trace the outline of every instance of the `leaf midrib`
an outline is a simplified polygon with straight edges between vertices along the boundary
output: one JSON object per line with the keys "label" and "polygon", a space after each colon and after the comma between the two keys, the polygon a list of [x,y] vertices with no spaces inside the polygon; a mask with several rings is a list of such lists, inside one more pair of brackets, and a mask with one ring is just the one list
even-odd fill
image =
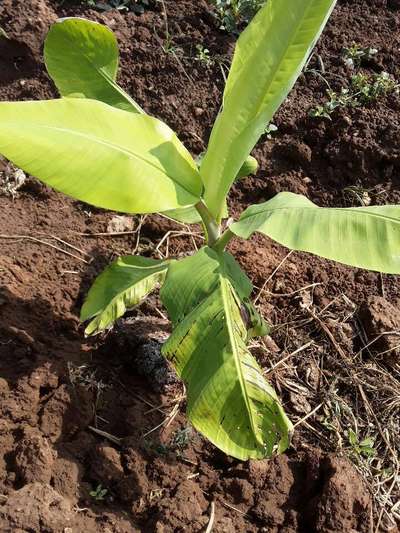
{"label": "leaf midrib", "polygon": [[[145,114],[142,108],[116,83],[116,77],[118,72],[119,58],[119,52],[117,46],[117,63],[115,79],[114,79],[106,72],[104,70],[105,67],[98,67],[86,54],[82,54],[82,57],[94,70],[96,72],[104,79],[111,84],[111,87],[121,96],[134,108],[137,113],[141,114]],[[67,33],[67,38],[73,45],[74,39]]]}
{"label": "leaf midrib", "polygon": [[[161,265],[151,265],[145,266],[131,265],[127,263],[121,263],[117,265],[122,268],[128,268],[133,270],[135,269],[140,271],[147,270],[152,270],[157,271],[157,269],[161,269]],[[167,265],[170,261],[168,260],[163,263]]]}
{"label": "leaf midrib", "polygon": [[216,293],[220,292],[222,299],[225,318],[225,323],[227,326],[230,343],[231,352],[234,359],[237,373],[244,400],[247,413],[255,440],[259,443],[254,427],[250,402],[245,383],[246,383],[246,378],[244,377],[240,355],[238,353],[237,346],[234,335],[230,318],[230,310],[227,292],[230,290],[229,285],[229,281],[223,273],[218,273],[212,288],[196,305],[192,307],[190,311],[186,313],[185,318],[188,322],[195,322],[195,318],[198,314],[198,309],[203,305],[205,300],[215,297]]}
{"label": "leaf midrib", "polygon": [[229,282],[221,272],[219,275],[219,288],[221,292],[223,304],[225,312],[225,319],[227,326],[232,355],[233,356],[242,393],[246,407],[247,413],[251,426],[254,437],[257,443],[259,443],[255,429],[250,402],[246,386],[246,379],[243,373],[242,364],[231,322],[231,312],[229,304],[229,297],[227,293],[230,289]]}
{"label": "leaf midrib", "polygon": [[[263,210],[255,214],[243,215],[238,221],[232,224],[232,226],[246,220],[268,213],[272,214],[277,211],[290,211],[299,210],[303,211],[306,210],[319,211],[325,215],[327,215],[330,213],[335,212],[335,214],[352,213],[360,216],[370,216],[376,218],[378,218],[399,224],[400,224],[400,219],[381,214],[363,210],[369,208],[355,208],[321,207],[319,206],[311,207],[304,206],[306,207],[283,207]],[[385,206],[375,206],[378,207],[387,207]]]}
{"label": "leaf midrib", "polygon": [[[144,110],[139,106],[136,101],[131,98],[129,94],[124,91],[116,82],[116,80],[113,80],[107,73],[103,71],[103,67],[100,68],[94,67],[99,74],[107,81],[111,84],[112,88],[128,102],[135,110],[139,114],[145,114]],[[88,62],[92,64],[90,60],[88,58]]]}

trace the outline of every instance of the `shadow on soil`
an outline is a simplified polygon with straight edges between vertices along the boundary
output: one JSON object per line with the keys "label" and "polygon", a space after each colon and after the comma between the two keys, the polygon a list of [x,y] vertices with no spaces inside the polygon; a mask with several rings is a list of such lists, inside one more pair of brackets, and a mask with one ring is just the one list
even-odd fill
{"label": "shadow on soil", "polygon": [[160,339],[167,334],[165,321],[148,317],[129,319],[111,333],[93,341],[86,341],[75,317],[65,318],[55,315],[49,303],[40,299],[21,299],[5,288],[0,289],[0,410],[3,425],[11,431],[0,432],[0,492],[7,493],[31,483],[49,484],[78,508],[85,508],[87,512],[112,514],[117,521],[122,516],[133,528],[134,522],[127,516],[134,514],[138,523],[149,524],[148,517],[141,514],[148,511],[148,500],[151,491],[146,473],[146,464],[157,458],[166,463],[174,462],[167,445],[160,443],[160,434],[157,428],[165,418],[166,412],[161,405],[166,401],[165,386],[173,397],[176,381],[160,356]]}

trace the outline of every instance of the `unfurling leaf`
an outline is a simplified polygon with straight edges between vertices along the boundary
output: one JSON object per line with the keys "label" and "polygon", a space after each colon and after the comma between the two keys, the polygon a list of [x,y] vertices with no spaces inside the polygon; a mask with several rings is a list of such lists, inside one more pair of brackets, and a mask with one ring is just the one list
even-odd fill
{"label": "unfurling leaf", "polygon": [[259,166],[258,161],[252,156],[248,156],[247,158],[240,169],[235,179],[235,181],[236,181],[244,177],[246,177],[257,173]]}
{"label": "unfurling leaf", "polygon": [[223,107],[213,127],[208,148],[201,165],[201,173],[205,188],[205,201],[213,215],[219,220],[226,196],[243,163],[264,131],[273,116],[292,88],[303,67],[337,0],[269,0],[239,37],[224,94]]}

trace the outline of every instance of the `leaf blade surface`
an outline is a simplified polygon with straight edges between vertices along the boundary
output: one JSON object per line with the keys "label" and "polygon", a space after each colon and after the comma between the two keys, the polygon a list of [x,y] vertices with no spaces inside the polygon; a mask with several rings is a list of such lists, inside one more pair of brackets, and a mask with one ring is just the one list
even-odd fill
{"label": "leaf blade surface", "polygon": [[92,319],[84,331],[88,335],[97,334],[110,326],[128,310],[137,305],[159,284],[163,282],[169,265],[169,261],[155,260],[138,256],[124,256],[119,258],[110,265],[97,277],[88,294],[82,307],[80,319],[84,321]]}
{"label": "leaf blade surface", "polygon": [[98,100],[120,109],[136,113],[144,113],[141,108],[116,82],[119,59],[118,45],[114,34],[108,27],[96,22],[76,17],[70,17],[57,20],[51,27],[45,40],[44,51],[45,64],[49,74],[55,83],[61,95],[67,97],[80,97]]}
{"label": "leaf blade surface", "polygon": [[249,297],[252,285],[229,254],[218,255],[209,248],[203,248],[196,255],[175,263],[171,266],[161,292],[161,298],[168,311],[175,328],[173,333],[163,348],[163,353],[173,364],[187,386],[187,410],[190,420],[199,431],[226,453],[243,460],[270,456],[276,451],[281,451],[288,446],[292,427],[283,410],[272,387],[265,381],[259,366],[246,347],[247,335],[246,325],[241,314],[241,298]]}
{"label": "leaf blade surface", "polygon": [[213,215],[220,220],[222,207],[230,187],[244,162],[275,113],[290,91],[302,69],[337,0],[269,0],[257,14],[239,38],[225,89],[222,110],[216,120],[211,134],[208,148],[201,165],[201,173],[205,188],[205,201]]}
{"label": "leaf blade surface", "polygon": [[200,197],[202,186],[197,168],[189,153],[169,127],[153,117],[125,112],[94,100],[64,98],[57,100],[30,102],[0,102],[0,152],[18,166],[59,191],[95,206],[130,213],[143,213],[156,212],[194,205]]}
{"label": "leaf blade surface", "polygon": [[302,195],[286,192],[278,194],[267,202],[247,208],[239,220],[230,226],[230,230],[238,236],[247,239],[257,230],[291,249],[308,252],[352,266],[393,274],[400,274],[400,206],[395,205],[348,208],[321,208]]}

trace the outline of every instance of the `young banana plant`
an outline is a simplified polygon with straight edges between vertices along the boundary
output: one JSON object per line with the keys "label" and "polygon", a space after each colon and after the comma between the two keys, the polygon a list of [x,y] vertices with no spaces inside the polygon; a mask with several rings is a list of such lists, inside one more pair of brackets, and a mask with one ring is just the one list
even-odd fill
{"label": "young banana plant", "polygon": [[81,320],[89,322],[85,333],[95,334],[109,327],[130,308],[140,303],[157,285],[161,285],[161,299],[173,324],[173,332],[162,351],[187,385],[187,414],[195,427],[224,452],[240,459],[262,458],[287,449],[293,429],[275,393],[247,348],[249,338],[267,333],[267,327],[249,300],[252,290],[251,282],[225,247],[234,236],[247,239],[255,232],[261,232],[293,250],[306,251],[350,265],[390,273],[400,273],[400,207],[320,208],[301,195],[283,192],[264,203],[248,207],[239,219],[221,234],[221,220],[227,215],[226,200],[230,188],[238,175],[242,175],[250,152],[297,79],[335,4],[335,0],[268,0],[239,38],[224,93],[222,109],[215,122],[207,150],[199,167],[173,131],[159,119],[150,116],[117,85],[118,51],[116,39],[109,29],[96,23],[77,18],[62,19],[52,26],[45,42],[45,63],[63,98],[49,101],[0,103],[0,153],[50,186],[87,203],[125,213],[165,213],[179,220],[204,223],[207,243],[201,250],[181,260],[157,260],[136,256],[120,257],[95,280],[82,309]]}

